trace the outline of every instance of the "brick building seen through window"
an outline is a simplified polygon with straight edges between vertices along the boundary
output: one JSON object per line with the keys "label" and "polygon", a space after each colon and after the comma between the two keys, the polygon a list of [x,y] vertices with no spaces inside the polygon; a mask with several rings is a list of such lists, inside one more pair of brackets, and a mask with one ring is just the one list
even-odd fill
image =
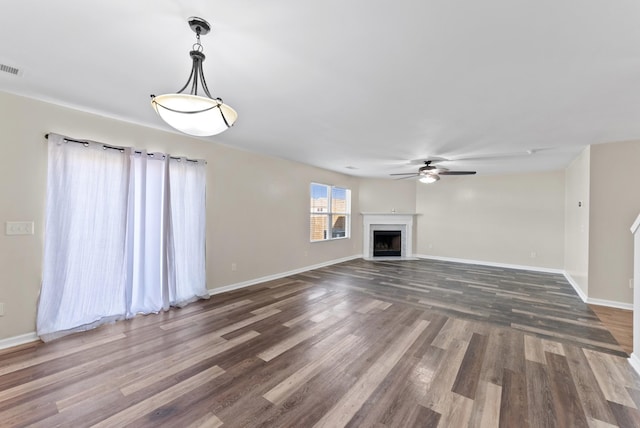
{"label": "brick building seen through window", "polygon": [[350,190],[323,184],[312,183],[310,189],[310,241],[320,241],[333,239],[348,238],[350,235]]}

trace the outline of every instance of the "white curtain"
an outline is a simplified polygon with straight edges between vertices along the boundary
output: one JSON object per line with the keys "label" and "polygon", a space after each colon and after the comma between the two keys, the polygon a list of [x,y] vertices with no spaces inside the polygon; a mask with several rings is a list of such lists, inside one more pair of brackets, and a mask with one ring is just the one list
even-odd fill
{"label": "white curtain", "polygon": [[182,305],[199,298],[207,298],[205,267],[205,194],[206,162],[172,158],[160,153],[135,152],[128,148],[115,150],[96,143],[80,144],[66,141],[64,137],[50,133],[43,280],[37,319],[38,335],[45,341],[76,331],[85,330],[107,322],[168,309],[170,305]]}
{"label": "white curtain", "polygon": [[205,201],[206,165],[203,161],[194,162],[183,159],[169,159],[170,193],[171,204],[170,211],[171,224],[169,238],[169,264],[169,297],[171,305],[180,306],[184,305],[198,297],[202,297],[208,294],[206,287],[205,251],[201,250],[205,248]]}

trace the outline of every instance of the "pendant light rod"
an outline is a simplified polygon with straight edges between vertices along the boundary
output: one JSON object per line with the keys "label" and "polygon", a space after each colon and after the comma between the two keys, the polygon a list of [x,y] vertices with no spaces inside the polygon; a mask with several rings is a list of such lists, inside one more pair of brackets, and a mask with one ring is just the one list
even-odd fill
{"label": "pendant light rod", "polygon": [[193,95],[198,95],[198,82],[201,81],[202,90],[210,98],[215,99],[209,92],[203,72],[202,64],[206,57],[203,52],[203,47],[200,41],[200,36],[208,34],[210,31],[210,24],[204,19],[196,17],[191,17],[188,22],[190,27],[196,34],[197,41],[193,46],[189,56],[192,58],[192,68],[191,73],[187,82],[177,93],[182,93],[189,85],[192,82],[190,93]]}

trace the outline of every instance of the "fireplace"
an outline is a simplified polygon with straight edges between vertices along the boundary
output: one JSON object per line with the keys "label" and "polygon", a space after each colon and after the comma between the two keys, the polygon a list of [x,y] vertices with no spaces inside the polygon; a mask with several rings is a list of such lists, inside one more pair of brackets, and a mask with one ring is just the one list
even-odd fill
{"label": "fireplace", "polygon": [[373,257],[400,257],[402,254],[402,230],[373,230]]}
{"label": "fireplace", "polygon": [[[414,259],[412,247],[413,239],[413,229],[414,217],[418,214],[412,213],[393,213],[362,213],[363,217],[363,258],[370,260],[376,259],[380,260],[389,257],[396,259]],[[374,245],[380,240],[380,245]]]}

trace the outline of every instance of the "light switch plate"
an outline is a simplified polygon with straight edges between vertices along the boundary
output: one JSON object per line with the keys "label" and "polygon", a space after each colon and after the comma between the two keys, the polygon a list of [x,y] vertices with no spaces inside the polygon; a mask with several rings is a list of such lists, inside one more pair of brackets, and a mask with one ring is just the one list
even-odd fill
{"label": "light switch plate", "polygon": [[22,221],[10,222],[6,222],[5,233],[7,235],[34,235],[34,221]]}

